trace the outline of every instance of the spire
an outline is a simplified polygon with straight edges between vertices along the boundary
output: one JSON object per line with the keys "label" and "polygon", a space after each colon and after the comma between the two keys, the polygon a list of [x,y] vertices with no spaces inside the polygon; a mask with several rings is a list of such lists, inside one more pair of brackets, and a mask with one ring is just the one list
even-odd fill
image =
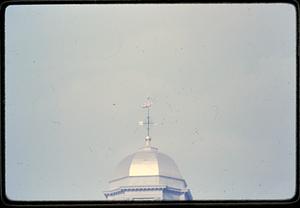
{"label": "spire", "polygon": [[150,134],[150,124],[154,124],[151,122],[150,121],[150,107],[152,106],[152,102],[150,100],[150,96],[149,98],[148,96],[146,101],[142,106],[142,108],[146,108],[147,110],[147,114],[146,121],[141,121],[140,120],[139,125],[147,125],[147,135],[145,139],[145,146],[150,146],[151,139]]}

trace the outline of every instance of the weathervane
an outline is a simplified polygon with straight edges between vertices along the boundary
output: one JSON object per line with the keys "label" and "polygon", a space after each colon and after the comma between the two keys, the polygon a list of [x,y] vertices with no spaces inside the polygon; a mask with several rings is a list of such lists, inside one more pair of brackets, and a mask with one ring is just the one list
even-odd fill
{"label": "weathervane", "polygon": [[142,106],[142,108],[147,108],[147,120],[145,121],[139,121],[139,125],[147,125],[147,135],[145,140],[146,142],[146,146],[150,146],[151,139],[150,136],[150,124],[154,124],[151,122],[150,121],[150,108],[152,104],[151,100],[150,102],[150,96],[149,98],[148,96],[146,101]]}

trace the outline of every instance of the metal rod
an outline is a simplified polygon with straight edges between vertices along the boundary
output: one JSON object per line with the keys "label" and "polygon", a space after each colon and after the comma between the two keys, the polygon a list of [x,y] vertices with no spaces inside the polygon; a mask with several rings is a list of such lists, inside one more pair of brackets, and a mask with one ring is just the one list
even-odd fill
{"label": "metal rod", "polygon": [[147,135],[149,138],[149,132],[150,128],[149,124],[150,126],[150,120],[149,113],[150,109],[148,106],[148,112],[147,121],[148,119],[147,124]]}

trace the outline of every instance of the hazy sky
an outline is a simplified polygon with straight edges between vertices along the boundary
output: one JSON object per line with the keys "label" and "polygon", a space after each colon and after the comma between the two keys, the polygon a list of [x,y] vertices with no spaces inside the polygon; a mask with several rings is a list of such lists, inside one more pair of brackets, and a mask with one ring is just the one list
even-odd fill
{"label": "hazy sky", "polygon": [[144,145],[145,129],[137,125],[145,116],[145,111],[140,107],[149,95],[153,99],[152,120],[158,124],[151,129],[152,145],[175,160],[195,199],[285,199],[293,196],[295,188],[295,145],[296,23],[295,8],[288,4],[210,4],[144,5],[30,5],[8,6],[5,15],[5,83],[6,124],[5,128],[6,158],[6,189],[8,197],[15,200],[104,200],[103,191],[108,189],[108,182],[116,166],[125,156],[134,152]]}

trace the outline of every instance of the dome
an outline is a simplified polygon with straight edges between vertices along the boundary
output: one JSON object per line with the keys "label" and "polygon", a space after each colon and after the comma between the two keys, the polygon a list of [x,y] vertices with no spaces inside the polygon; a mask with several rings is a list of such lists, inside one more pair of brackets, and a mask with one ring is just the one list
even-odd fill
{"label": "dome", "polygon": [[182,177],[174,161],[168,156],[158,151],[158,149],[150,146],[145,146],[135,153],[128,156],[123,159],[118,165],[116,169],[114,174],[113,179],[117,179],[126,177],[131,176],[162,176],[175,178],[182,179]]}
{"label": "dome", "polygon": [[192,200],[192,196],[190,191],[187,187],[185,180],[182,177],[174,161],[168,156],[158,151],[158,149],[150,146],[150,138],[146,138],[146,145],[136,152],[124,158],[118,165],[111,180],[109,182],[109,189],[103,193],[108,200]]}

